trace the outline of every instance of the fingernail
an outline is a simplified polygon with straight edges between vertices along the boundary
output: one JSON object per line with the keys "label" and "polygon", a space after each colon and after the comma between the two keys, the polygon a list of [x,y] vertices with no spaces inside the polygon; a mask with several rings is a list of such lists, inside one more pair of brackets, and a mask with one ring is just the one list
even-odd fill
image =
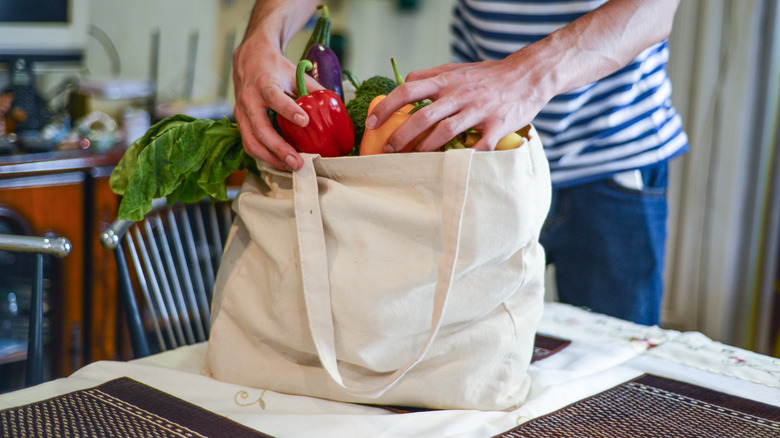
{"label": "fingernail", "polygon": [[377,119],[375,115],[371,115],[366,121],[365,126],[368,129],[374,129],[377,122]]}
{"label": "fingernail", "polygon": [[293,171],[297,169],[298,163],[298,162],[294,156],[290,155],[288,155],[285,159],[286,164],[290,171]]}
{"label": "fingernail", "polygon": [[[302,114],[298,113],[296,114],[295,114],[293,118],[293,122],[297,125],[301,127],[305,127],[306,125],[306,119]],[[292,157],[288,157],[288,159],[290,158]]]}
{"label": "fingernail", "polygon": [[385,144],[384,151],[387,153],[394,153],[395,151],[395,149],[389,144],[387,144],[386,146]]}

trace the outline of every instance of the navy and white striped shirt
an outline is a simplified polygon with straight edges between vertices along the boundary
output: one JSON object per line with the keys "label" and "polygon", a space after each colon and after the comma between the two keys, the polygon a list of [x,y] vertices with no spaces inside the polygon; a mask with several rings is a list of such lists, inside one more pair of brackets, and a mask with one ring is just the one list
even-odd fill
{"label": "navy and white striped shirt", "polygon": [[[545,148],[550,164],[552,183],[558,187],[602,178],[623,171],[654,165],[688,150],[688,141],[678,114],[671,104],[671,85],[666,70],[669,53],[667,40],[646,49],[622,69],[598,81],[554,97],[542,110],[533,121]],[[454,38],[452,48],[456,61],[467,62],[501,59],[529,44],[539,40],[606,2],[606,0],[458,0],[455,6],[452,30]]]}

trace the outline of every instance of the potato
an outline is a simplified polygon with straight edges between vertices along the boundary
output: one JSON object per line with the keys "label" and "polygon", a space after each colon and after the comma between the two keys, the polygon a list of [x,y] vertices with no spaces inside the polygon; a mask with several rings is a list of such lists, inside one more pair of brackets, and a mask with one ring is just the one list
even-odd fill
{"label": "potato", "polygon": [[514,149],[522,145],[523,141],[523,137],[516,132],[513,132],[500,139],[496,145],[495,150],[505,150]]}

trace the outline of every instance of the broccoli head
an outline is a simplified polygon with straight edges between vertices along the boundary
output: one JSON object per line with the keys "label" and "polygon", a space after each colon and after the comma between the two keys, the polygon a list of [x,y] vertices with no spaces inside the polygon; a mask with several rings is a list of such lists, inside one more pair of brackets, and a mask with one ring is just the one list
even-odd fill
{"label": "broccoli head", "polygon": [[365,130],[365,123],[369,105],[373,98],[373,97],[367,94],[363,94],[365,95],[357,96],[346,104],[346,109],[353,122],[354,132],[354,146],[351,155],[357,155],[359,151],[359,147]]}
{"label": "broccoli head", "polygon": [[355,142],[352,155],[357,155],[364,132],[368,109],[371,102],[376,96],[389,94],[397,85],[394,80],[380,76],[373,76],[360,84],[356,89],[355,98],[349,101],[346,105],[347,111],[353,122],[355,134]]}
{"label": "broccoli head", "polygon": [[381,76],[376,75],[362,82],[356,90],[356,97],[364,94],[371,95],[372,99],[378,95],[386,95],[396,88],[397,84],[394,80]]}

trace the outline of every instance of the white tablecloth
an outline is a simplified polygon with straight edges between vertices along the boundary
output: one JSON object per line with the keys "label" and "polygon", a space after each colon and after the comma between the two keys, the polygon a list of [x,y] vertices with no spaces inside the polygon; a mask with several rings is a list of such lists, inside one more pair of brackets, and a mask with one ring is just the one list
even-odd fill
{"label": "white tablecloth", "polygon": [[529,366],[533,383],[528,402],[512,412],[454,411],[439,411],[398,414],[379,408],[283,394],[219,382],[199,374],[206,348],[204,343],[128,362],[101,361],[86,366],[69,377],[0,396],[0,409],[21,405],[77,390],[95,386],[118,377],[126,376],[268,434],[280,437],[299,436],[316,431],[318,437],[491,437],[535,417],[552,412],[578,400],[603,391],[646,373],[683,381],[780,407],[780,360],[715,342],[697,332],[680,332],[639,325],[557,303],[547,303],[539,333],[571,340],[571,344],[559,352]]}

